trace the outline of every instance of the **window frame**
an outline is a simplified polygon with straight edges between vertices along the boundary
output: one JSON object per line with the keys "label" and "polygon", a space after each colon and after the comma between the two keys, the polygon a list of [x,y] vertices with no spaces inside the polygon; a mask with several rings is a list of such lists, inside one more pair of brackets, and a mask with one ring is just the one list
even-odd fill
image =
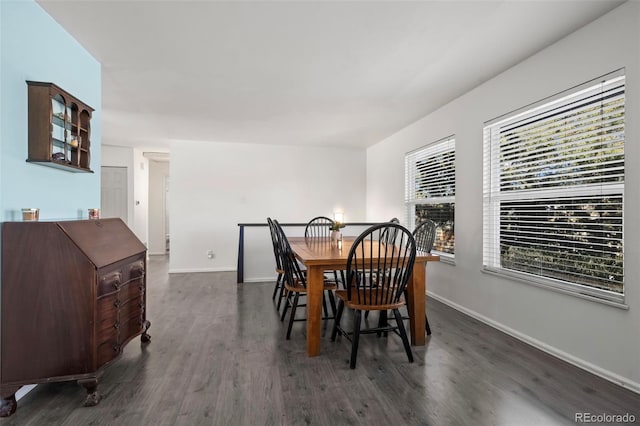
{"label": "window frame", "polygon": [[[605,185],[569,185],[552,188],[539,188],[515,191],[501,188],[500,168],[501,164],[500,159],[501,152],[499,131],[495,131],[501,124],[513,122],[551,108],[569,104],[569,100],[574,100],[580,95],[607,81],[626,80],[625,69],[619,69],[512,112],[484,123],[483,134],[483,256],[482,271],[569,294],[625,308],[626,299],[624,272],[624,217],[625,179],[626,163],[624,167],[622,181]],[[622,293],[595,287],[575,282],[502,267],[500,234],[501,230],[500,203],[504,201],[526,201],[533,202],[551,198],[558,201],[564,198],[583,196],[602,196],[615,195],[621,198],[621,232],[622,254]],[[626,139],[623,129],[622,148],[623,162],[626,155],[625,145]],[[626,115],[622,118],[626,123]]]}
{"label": "window frame", "polygon": [[[453,204],[454,210],[454,236],[453,253],[442,252],[434,248],[432,252],[440,256],[443,261],[451,263],[455,262],[455,185],[456,179],[455,156],[456,152],[455,148],[456,144],[455,135],[449,135],[405,154],[405,216],[410,230],[416,229],[415,216],[416,206],[421,205]],[[449,151],[453,152],[453,195],[447,195],[422,198],[417,198],[415,189],[417,182],[416,163],[425,159]]]}

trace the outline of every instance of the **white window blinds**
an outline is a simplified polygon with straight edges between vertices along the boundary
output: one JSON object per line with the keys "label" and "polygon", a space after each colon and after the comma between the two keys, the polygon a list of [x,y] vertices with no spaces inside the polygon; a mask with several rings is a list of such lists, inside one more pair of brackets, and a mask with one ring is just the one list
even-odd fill
{"label": "white window blinds", "polygon": [[419,200],[448,201],[455,196],[455,140],[451,137],[415,151],[406,154],[406,201],[410,202]]}
{"label": "white window blinds", "polygon": [[411,227],[427,219],[433,220],[438,227],[433,250],[453,255],[454,251],[455,187],[455,138],[451,136],[409,153],[405,156],[405,203],[407,210],[407,222]]}
{"label": "white window blinds", "polygon": [[484,160],[483,203],[484,215],[483,256],[484,268],[494,272],[512,274],[549,285],[615,301],[624,301],[623,235],[625,77],[623,71],[618,71],[487,124],[484,130]]}

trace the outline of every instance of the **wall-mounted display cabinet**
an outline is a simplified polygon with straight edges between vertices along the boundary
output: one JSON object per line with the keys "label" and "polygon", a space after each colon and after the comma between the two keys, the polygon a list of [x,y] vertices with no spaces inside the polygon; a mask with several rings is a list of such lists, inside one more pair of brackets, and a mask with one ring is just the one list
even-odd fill
{"label": "wall-mounted display cabinet", "polygon": [[82,102],[53,83],[28,81],[28,162],[35,163],[74,172],[93,172],[90,168],[91,130],[90,121],[94,109]]}

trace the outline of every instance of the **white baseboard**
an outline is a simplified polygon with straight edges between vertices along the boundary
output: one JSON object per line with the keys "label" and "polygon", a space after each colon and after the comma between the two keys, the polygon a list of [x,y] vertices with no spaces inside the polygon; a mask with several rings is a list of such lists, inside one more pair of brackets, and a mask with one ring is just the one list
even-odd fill
{"label": "white baseboard", "polygon": [[146,253],[150,256],[164,256],[168,254],[165,252],[148,252]]}
{"label": "white baseboard", "polygon": [[167,272],[170,274],[185,273],[191,273],[214,272],[236,272],[236,268],[222,267],[217,268],[187,268],[171,269]]}
{"label": "white baseboard", "polygon": [[602,368],[598,366],[531,337],[496,321],[447,299],[436,294],[428,293],[428,296],[472,317],[519,340],[524,342],[571,364],[637,393],[640,393],[640,384],[618,374]]}
{"label": "white baseboard", "polygon": [[270,277],[265,277],[259,278],[261,277],[255,278],[244,278],[244,283],[254,283],[271,282],[275,282],[275,277],[273,276],[268,276]]}

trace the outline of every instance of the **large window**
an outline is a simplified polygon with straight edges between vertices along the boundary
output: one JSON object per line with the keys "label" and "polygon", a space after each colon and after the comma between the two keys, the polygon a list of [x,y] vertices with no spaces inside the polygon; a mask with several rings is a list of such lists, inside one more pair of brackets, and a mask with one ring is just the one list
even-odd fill
{"label": "large window", "polygon": [[454,222],[455,216],[455,143],[454,137],[448,137],[406,155],[405,164],[406,186],[405,200],[408,224],[416,225],[425,219],[429,219],[435,222],[437,226],[437,231],[434,250],[443,254],[453,256],[455,244]]}
{"label": "large window", "polygon": [[483,262],[485,270],[513,276],[540,284],[619,302],[624,302],[623,239],[625,78],[622,70],[577,87],[534,105],[488,123],[484,129],[484,208]]}

